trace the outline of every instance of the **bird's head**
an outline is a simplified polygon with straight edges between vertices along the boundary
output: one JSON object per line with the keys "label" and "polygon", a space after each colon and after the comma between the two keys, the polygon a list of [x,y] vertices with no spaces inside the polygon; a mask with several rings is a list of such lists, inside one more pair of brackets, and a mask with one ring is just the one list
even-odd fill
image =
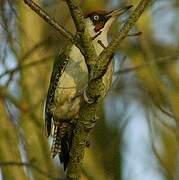
{"label": "bird's head", "polygon": [[106,33],[106,36],[111,26],[118,17],[124,13],[133,6],[131,4],[130,6],[126,6],[122,8],[117,9],[112,11],[104,11],[102,10],[96,11],[89,13],[85,16],[85,20],[86,26],[89,31],[91,36],[95,36],[96,35],[100,32]]}

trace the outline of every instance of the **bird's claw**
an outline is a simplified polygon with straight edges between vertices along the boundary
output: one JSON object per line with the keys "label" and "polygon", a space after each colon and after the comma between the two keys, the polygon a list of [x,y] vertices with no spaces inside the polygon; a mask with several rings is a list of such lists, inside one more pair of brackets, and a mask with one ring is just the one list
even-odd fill
{"label": "bird's claw", "polygon": [[94,101],[92,98],[88,97],[86,90],[86,88],[83,92],[83,97],[85,101],[87,104],[91,104],[95,102]]}
{"label": "bird's claw", "polygon": [[98,100],[99,96],[95,97],[97,98],[92,98],[88,96],[90,95],[87,95],[87,86],[85,87],[79,91],[78,91],[73,99],[73,100],[78,97],[83,96],[84,100],[87,104],[92,104],[96,102]]}
{"label": "bird's claw", "polygon": [[88,96],[86,92],[87,88],[88,87],[84,87],[84,88],[77,92],[75,97],[73,99],[77,98],[78,97],[83,96],[84,100],[87,104],[91,104],[95,102],[90,98]]}

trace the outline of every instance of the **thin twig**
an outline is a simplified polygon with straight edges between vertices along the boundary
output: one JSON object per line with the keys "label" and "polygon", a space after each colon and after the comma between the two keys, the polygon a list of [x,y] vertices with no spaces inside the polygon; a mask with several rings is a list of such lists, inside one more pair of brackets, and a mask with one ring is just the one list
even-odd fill
{"label": "thin twig", "polygon": [[[116,34],[113,40],[103,51],[99,56],[96,61],[101,63],[97,63],[95,68],[94,69],[93,78],[95,79],[101,76],[103,69],[105,69],[108,64],[108,62],[110,58],[117,49],[122,41],[126,37],[127,37],[129,32],[132,28],[136,22],[138,20],[145,9],[152,0],[141,0],[136,8],[132,13],[125,23],[123,25],[119,32]],[[97,70],[99,67],[97,66],[100,66],[100,68],[101,71]],[[101,64],[103,64],[103,67],[101,67]]]}
{"label": "thin twig", "polygon": [[43,19],[46,21],[44,22],[46,22],[56,29],[57,31],[58,32],[70,41],[75,44],[77,44],[76,38],[73,34],[68,31],[63,27],[53,18],[38,5],[34,2],[31,0],[23,0],[25,3],[26,4],[34,11]]}
{"label": "thin twig", "polygon": [[27,112],[28,110],[28,108],[26,104],[22,104],[17,98],[10,94],[8,90],[5,88],[0,86],[0,98],[9,100],[9,101],[13,104],[19,109],[23,112]]}
{"label": "thin twig", "polygon": [[101,48],[102,46],[104,50],[106,48],[102,41],[100,40],[96,41],[101,45]]}
{"label": "thin twig", "polygon": [[44,46],[46,42],[49,42],[51,37],[49,35],[48,37],[44,39],[39,42],[37,42],[37,43],[32,46],[34,47],[32,47],[19,58],[19,61],[23,61],[29,57],[31,55],[37,50],[43,46]]}
{"label": "thin twig", "polygon": [[41,64],[50,60],[51,58],[51,56],[47,57],[45,57],[40,60],[36,61],[33,61],[30,63],[22,65],[19,65],[12,69],[7,70],[1,74],[0,75],[0,79],[9,74],[11,75],[20,70],[23,70],[27,68]]}
{"label": "thin twig", "polygon": [[153,65],[155,62],[155,65],[166,65],[176,61],[179,60],[178,57],[179,59],[179,54],[178,54],[171,56],[167,57],[163,57],[158,59],[154,61],[151,61],[151,64],[150,62],[137,65],[136,66],[123,69],[119,70],[120,71],[115,72],[115,75],[119,74],[122,75],[120,74],[125,74],[138,70],[145,68],[148,68],[148,66]]}

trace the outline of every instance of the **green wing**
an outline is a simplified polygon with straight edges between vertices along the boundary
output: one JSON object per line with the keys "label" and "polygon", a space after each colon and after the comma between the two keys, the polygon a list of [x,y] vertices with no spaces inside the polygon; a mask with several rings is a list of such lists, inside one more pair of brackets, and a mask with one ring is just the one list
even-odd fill
{"label": "green wing", "polygon": [[68,63],[69,59],[69,57],[63,53],[59,53],[56,57],[54,61],[53,70],[51,77],[50,83],[47,95],[46,103],[45,108],[45,127],[47,136],[49,136],[51,132],[52,122],[52,114],[50,110],[52,105],[54,101],[54,97],[56,88],[58,84],[59,80],[65,69]]}

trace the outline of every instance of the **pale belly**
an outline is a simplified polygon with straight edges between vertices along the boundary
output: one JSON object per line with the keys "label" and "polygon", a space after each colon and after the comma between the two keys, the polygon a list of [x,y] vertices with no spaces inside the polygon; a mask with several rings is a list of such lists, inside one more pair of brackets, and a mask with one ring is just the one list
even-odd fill
{"label": "pale belly", "polygon": [[[87,87],[88,81],[88,71],[85,62],[84,58],[81,54],[81,53],[77,48],[73,46],[70,55],[73,54],[73,58],[71,57],[70,58],[69,62],[64,72],[60,78],[57,88],[55,92],[54,103],[51,110],[54,117],[58,119],[73,119],[78,117],[79,110],[80,106],[80,98],[76,96],[86,87]],[[103,78],[103,79],[105,86],[105,92],[107,92],[109,89],[112,77],[113,69],[113,63],[110,63],[110,64],[106,73]],[[74,57],[73,51],[77,52]],[[107,93],[103,94],[104,97]]]}

